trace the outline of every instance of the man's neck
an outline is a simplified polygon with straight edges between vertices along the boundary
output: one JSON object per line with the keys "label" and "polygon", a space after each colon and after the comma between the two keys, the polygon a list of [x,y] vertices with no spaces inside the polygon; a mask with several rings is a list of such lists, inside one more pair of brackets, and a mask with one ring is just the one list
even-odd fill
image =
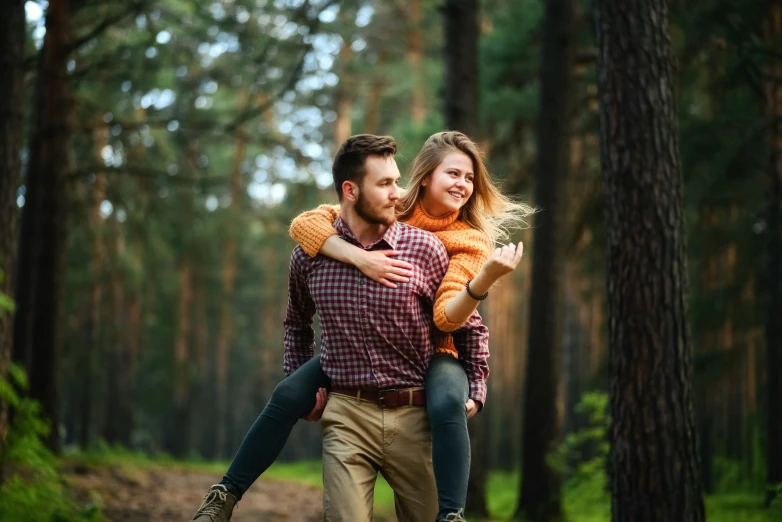
{"label": "man's neck", "polygon": [[340,216],[360,244],[366,247],[380,240],[384,235],[390,226],[386,225],[372,224],[366,221],[357,214],[352,205],[341,205]]}

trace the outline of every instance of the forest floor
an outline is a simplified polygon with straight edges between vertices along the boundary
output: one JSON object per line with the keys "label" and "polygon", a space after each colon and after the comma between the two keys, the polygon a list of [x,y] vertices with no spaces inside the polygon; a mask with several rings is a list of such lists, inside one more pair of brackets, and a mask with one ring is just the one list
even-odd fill
{"label": "forest floor", "polygon": [[[62,460],[60,471],[69,494],[81,508],[96,507],[106,522],[188,522],[198,508],[209,487],[220,479],[228,463],[185,462],[170,460],[158,461],[125,453],[120,455],[67,457]],[[233,514],[232,522],[313,522],[321,520],[322,496],[320,462],[314,461],[275,464],[247,492]],[[760,507],[762,495],[756,492],[736,491],[708,497],[706,501],[709,522],[782,522],[782,505],[769,512]],[[610,507],[603,482],[599,480],[578,487],[565,489],[565,507],[572,522],[610,522]],[[516,506],[519,475],[495,472],[490,474],[487,486],[489,508],[497,520],[509,520]],[[397,520],[393,513],[393,493],[383,480],[379,478],[375,496],[375,522],[389,522]]]}
{"label": "forest floor", "polygon": [[[220,477],[208,472],[160,465],[130,466],[106,466],[78,463],[68,463],[62,471],[71,492],[80,504],[97,504],[108,522],[185,522],[189,520],[201,504],[203,496]],[[313,522],[321,520],[322,506],[322,490],[315,486],[288,481],[262,479],[255,483],[243,497],[233,515],[232,522]],[[376,518],[376,522],[390,522],[390,518]]]}

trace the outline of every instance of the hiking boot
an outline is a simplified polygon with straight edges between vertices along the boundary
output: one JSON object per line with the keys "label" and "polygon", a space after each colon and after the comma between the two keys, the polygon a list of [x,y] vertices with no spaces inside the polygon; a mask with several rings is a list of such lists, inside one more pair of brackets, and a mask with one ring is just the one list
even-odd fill
{"label": "hiking boot", "polygon": [[466,519],[464,517],[464,512],[461,508],[457,512],[448,514],[443,518],[437,518],[435,522],[466,522]]}
{"label": "hiking boot", "polygon": [[433,522],[467,522],[467,520],[464,516],[464,511],[465,510],[461,509],[455,513],[449,513],[443,518],[441,517]]}
{"label": "hiking boot", "polygon": [[230,520],[238,499],[227,490],[225,486],[218,484],[212,486],[209,491],[205,496],[202,504],[190,522],[226,522]]}

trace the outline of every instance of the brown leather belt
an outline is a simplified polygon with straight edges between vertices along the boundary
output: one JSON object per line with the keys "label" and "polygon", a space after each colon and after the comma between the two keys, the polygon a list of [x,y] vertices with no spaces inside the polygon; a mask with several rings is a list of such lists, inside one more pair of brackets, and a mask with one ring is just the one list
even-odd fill
{"label": "brown leather belt", "polygon": [[332,388],[329,392],[356,398],[377,404],[382,409],[391,409],[406,406],[417,406],[422,407],[426,405],[425,389],[397,389],[375,390],[352,388]]}

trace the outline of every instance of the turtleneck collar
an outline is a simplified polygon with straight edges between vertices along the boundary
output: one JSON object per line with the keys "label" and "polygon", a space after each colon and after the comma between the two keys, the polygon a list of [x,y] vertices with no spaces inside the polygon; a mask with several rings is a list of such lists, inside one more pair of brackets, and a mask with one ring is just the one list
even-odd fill
{"label": "turtleneck collar", "polygon": [[418,201],[412,214],[405,222],[409,225],[428,231],[433,232],[442,230],[457,220],[460,214],[458,210],[440,217],[431,216],[423,207],[421,201]]}

